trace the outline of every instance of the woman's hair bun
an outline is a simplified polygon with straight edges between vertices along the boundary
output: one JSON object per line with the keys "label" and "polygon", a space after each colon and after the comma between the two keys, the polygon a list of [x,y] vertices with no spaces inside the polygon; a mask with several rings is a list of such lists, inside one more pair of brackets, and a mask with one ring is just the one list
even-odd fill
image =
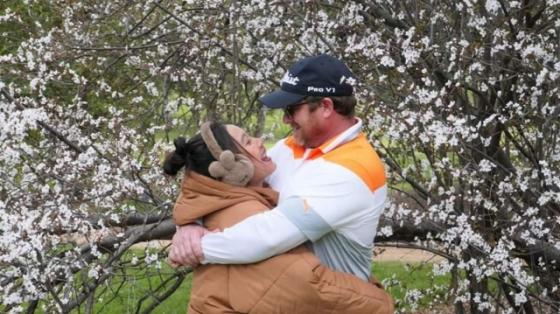
{"label": "woman's hair bun", "polygon": [[183,137],[179,137],[174,140],[175,152],[177,154],[181,156],[185,156],[185,158],[188,154],[188,145],[185,138]]}
{"label": "woman's hair bun", "polygon": [[165,160],[163,165],[163,169],[166,174],[174,176],[178,173],[180,169],[186,166],[188,162],[189,149],[189,145],[184,137],[179,137],[174,140],[175,151],[167,156],[166,160]]}

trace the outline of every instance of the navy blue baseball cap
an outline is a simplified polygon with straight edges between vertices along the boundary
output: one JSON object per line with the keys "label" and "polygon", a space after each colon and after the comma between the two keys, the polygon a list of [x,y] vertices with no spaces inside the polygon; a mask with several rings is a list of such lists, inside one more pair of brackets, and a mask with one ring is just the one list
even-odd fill
{"label": "navy blue baseball cap", "polygon": [[283,108],[298,103],[306,97],[311,96],[327,97],[332,96],[352,96],[354,91],[353,88],[357,81],[355,77],[348,67],[341,61],[336,58],[326,54],[316,55],[318,56],[307,57],[298,61],[290,67],[282,79],[280,90],[275,91],[263,96],[259,99],[264,105],[270,108]]}

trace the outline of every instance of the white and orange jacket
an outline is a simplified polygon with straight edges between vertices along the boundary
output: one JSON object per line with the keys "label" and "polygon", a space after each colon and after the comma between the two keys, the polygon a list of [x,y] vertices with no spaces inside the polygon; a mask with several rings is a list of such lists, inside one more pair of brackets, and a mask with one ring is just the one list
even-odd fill
{"label": "white and orange jacket", "polygon": [[205,258],[204,263],[235,264],[253,263],[286,251],[308,241],[312,250],[322,263],[336,270],[353,274],[365,280],[369,279],[374,236],[376,232],[379,219],[385,204],[387,193],[386,179],[383,164],[361,130],[362,122],[358,119],[356,124],[318,148],[308,149],[297,145],[291,137],[279,141],[269,152],[270,157],[277,163],[277,169],[268,179],[269,185],[280,193],[278,206],[272,210],[253,216],[219,233],[207,234],[202,240],[202,247]]}

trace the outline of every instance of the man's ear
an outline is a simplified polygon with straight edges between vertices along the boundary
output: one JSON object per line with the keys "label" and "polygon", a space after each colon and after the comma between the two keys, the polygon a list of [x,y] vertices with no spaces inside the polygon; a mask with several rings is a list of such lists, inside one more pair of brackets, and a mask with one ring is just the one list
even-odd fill
{"label": "man's ear", "polygon": [[320,105],[322,108],[322,114],[324,118],[328,118],[332,116],[335,112],[336,113],[334,109],[334,104],[331,98],[327,97],[326,97],[321,100]]}

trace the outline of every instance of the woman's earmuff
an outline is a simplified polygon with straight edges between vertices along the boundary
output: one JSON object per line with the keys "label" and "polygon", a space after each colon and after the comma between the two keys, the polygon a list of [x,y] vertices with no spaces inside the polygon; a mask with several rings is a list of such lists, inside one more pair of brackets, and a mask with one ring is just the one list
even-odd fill
{"label": "woman's earmuff", "polygon": [[202,138],[212,155],[217,161],[212,162],[209,167],[209,172],[212,177],[226,183],[238,186],[246,186],[253,176],[254,174],[254,166],[249,158],[241,154],[235,154],[229,150],[222,150],[215,138],[210,127],[211,122],[204,122],[201,127],[201,134]]}

